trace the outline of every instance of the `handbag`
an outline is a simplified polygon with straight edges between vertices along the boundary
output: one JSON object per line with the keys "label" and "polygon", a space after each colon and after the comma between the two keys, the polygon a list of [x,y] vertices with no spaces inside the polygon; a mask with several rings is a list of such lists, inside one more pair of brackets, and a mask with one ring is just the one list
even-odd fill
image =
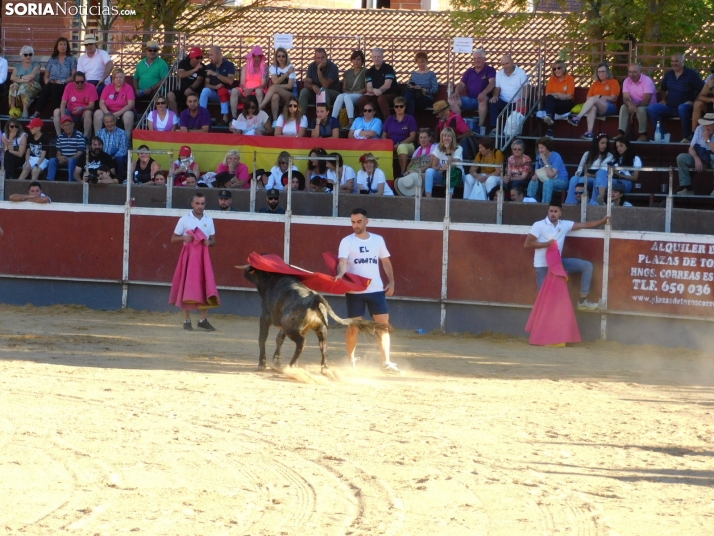
{"label": "handbag", "polygon": [[349,119],[348,114],[346,108],[342,107],[340,111],[339,116],[339,120],[341,128],[345,128],[347,127],[349,123]]}
{"label": "handbag", "polygon": [[535,173],[540,182],[545,182],[551,178],[547,175],[547,169],[544,167],[540,167],[542,168],[537,169]]}
{"label": "handbag", "polygon": [[[449,187],[452,188],[457,186],[461,184],[463,172],[459,167],[451,167],[449,181]],[[446,171],[442,171],[442,176],[446,185]]]}

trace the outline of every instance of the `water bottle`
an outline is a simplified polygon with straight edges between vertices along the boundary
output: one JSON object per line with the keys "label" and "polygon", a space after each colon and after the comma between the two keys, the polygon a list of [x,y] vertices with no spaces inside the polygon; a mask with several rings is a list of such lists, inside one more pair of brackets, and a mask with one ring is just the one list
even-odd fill
{"label": "water bottle", "polygon": [[422,335],[427,334],[427,330],[423,328],[420,328],[416,330],[416,333]]}
{"label": "water bottle", "polygon": [[661,142],[662,138],[661,126],[659,120],[656,125],[655,131],[654,134],[654,141],[657,142]]}

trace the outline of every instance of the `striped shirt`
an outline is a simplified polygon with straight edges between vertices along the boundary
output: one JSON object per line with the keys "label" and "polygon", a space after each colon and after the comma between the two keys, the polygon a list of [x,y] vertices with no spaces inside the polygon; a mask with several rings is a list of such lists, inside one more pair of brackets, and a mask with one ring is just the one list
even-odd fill
{"label": "striped shirt", "polygon": [[410,81],[427,90],[427,96],[431,98],[438,92],[438,83],[436,75],[432,70],[422,74],[417,71],[411,72]]}
{"label": "striped shirt", "polygon": [[57,152],[68,158],[73,156],[78,152],[84,152],[86,149],[86,141],[80,130],[74,129],[71,137],[69,136],[63,131],[56,140],[56,146]]}
{"label": "striped shirt", "polygon": [[104,143],[103,151],[113,157],[123,157],[127,155],[128,149],[127,137],[125,131],[115,127],[111,133],[105,128],[103,128],[96,134]]}

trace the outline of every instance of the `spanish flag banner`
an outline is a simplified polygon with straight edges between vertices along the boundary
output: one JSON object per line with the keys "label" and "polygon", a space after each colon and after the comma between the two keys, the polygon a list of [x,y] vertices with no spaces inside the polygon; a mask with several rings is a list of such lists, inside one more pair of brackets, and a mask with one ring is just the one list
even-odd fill
{"label": "spanish flag banner", "polygon": [[[385,174],[387,180],[393,180],[393,143],[389,140],[365,140],[326,138],[304,138],[261,136],[249,136],[232,134],[185,132],[163,132],[143,130],[133,130],[133,149],[145,144],[151,150],[173,151],[174,160],[178,159],[179,147],[186,145],[191,147],[193,156],[202,172],[215,171],[230,150],[237,150],[241,156],[241,162],[247,165],[251,172],[254,170],[253,162],[255,157],[255,169],[262,168],[269,172],[276,163],[279,153],[283,151],[289,152],[291,156],[307,156],[314,147],[322,147],[327,153],[338,152],[342,157],[345,165],[352,167],[356,172],[362,169],[358,158],[369,151],[378,159],[379,166]],[[151,157],[159,162],[163,169],[168,170],[170,164],[168,155],[156,155]],[[306,162],[296,161],[295,165],[301,172],[305,172]]]}

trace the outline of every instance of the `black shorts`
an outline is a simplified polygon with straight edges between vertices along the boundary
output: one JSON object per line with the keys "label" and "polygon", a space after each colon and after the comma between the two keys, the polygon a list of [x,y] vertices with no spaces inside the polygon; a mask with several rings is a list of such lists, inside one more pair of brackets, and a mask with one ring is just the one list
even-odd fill
{"label": "black shorts", "polygon": [[347,317],[353,318],[364,316],[365,304],[371,316],[389,314],[385,291],[377,291],[379,292],[357,294],[351,293],[346,293]]}

